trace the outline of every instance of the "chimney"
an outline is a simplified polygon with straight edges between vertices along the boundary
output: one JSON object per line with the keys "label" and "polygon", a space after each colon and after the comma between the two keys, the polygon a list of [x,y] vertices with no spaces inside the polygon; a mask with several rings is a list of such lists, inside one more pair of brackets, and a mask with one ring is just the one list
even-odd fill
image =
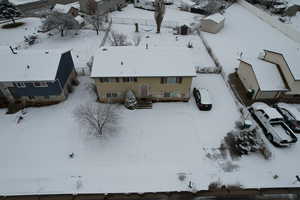
{"label": "chimney", "polygon": [[13,54],[17,54],[17,52],[15,52],[13,48],[10,46],[9,47]]}

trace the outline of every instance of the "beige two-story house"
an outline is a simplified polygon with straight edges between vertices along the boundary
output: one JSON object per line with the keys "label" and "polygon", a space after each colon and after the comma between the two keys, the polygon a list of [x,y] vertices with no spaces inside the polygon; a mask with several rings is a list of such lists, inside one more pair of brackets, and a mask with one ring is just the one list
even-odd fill
{"label": "beige two-story house", "polygon": [[131,89],[138,100],[165,101],[188,101],[191,94],[191,85],[193,77],[196,76],[195,71],[195,59],[191,55],[188,48],[173,48],[141,47],[109,47],[100,49],[95,53],[91,76],[95,81],[99,102],[124,102],[125,94]]}

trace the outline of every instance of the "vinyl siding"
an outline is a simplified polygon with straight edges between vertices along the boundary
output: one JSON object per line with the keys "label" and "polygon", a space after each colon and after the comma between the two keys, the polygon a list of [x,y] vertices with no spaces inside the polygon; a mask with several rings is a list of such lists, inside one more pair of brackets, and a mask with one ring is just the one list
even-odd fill
{"label": "vinyl siding", "polygon": [[15,98],[17,99],[24,96],[45,96],[56,95],[60,95],[62,91],[58,81],[54,81],[56,82],[47,82],[48,86],[49,87],[35,87],[32,82],[25,83],[26,87],[22,88],[14,87],[9,87],[9,89],[14,97]]}
{"label": "vinyl siding", "polygon": [[56,75],[56,80],[57,78],[60,82],[63,89],[70,75],[74,70],[75,72],[74,65],[73,61],[72,56],[70,51],[63,54],[62,55],[59,64],[58,71]]}
{"label": "vinyl siding", "polygon": [[171,93],[172,97],[169,99],[175,99],[182,100],[190,98],[190,92],[192,80],[192,77],[182,77],[182,82],[173,84],[161,84],[161,77],[138,77],[136,82],[122,82],[104,83],[100,82],[99,78],[95,78],[96,87],[97,87],[98,96],[100,101],[108,101],[106,94],[109,93],[117,93],[119,98],[115,98],[119,101],[121,101],[124,99],[125,95],[128,90],[132,90],[137,98],[142,98],[142,88],[146,86],[148,89],[148,96],[156,100],[165,99],[164,96],[165,93]]}
{"label": "vinyl siding", "polygon": [[247,90],[249,89],[253,89],[255,92],[253,96],[253,98],[254,98],[259,90],[259,86],[254,73],[250,65],[244,62],[240,62],[240,64],[237,73],[239,78],[244,86]]}

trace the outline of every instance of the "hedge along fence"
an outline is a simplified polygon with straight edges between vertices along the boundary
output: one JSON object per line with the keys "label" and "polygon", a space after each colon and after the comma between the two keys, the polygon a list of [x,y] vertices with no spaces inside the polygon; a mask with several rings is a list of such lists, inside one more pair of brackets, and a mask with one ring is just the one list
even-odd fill
{"label": "hedge along fence", "polygon": [[[117,24],[134,25],[136,23],[137,23],[142,26],[156,26],[156,23],[153,17],[153,21],[152,19],[144,19],[132,18],[128,18],[112,17],[113,24]],[[181,24],[175,21],[169,21],[163,20],[162,25],[162,27],[167,28],[174,28],[178,26]]]}
{"label": "hedge along fence", "polygon": [[238,0],[237,2],[242,6],[265,22],[281,32],[294,41],[300,43],[300,32],[288,25],[281,22],[264,11],[256,7],[249,3],[244,0]]}
{"label": "hedge along fence", "polygon": [[236,188],[228,186],[228,187],[214,189],[212,190],[206,190],[194,192],[164,192],[142,193],[127,193],[105,194],[56,194],[30,195],[8,196],[0,196],[0,200],[176,200],[180,199],[189,200],[193,200],[198,198],[205,199],[218,199],[218,197],[222,197],[222,199],[237,199],[238,196],[240,200],[241,199],[249,199],[249,197],[260,199],[268,199],[272,200],[278,199],[282,200],[285,199],[290,200],[294,200],[299,199],[300,195],[300,188],[250,188],[248,189]]}

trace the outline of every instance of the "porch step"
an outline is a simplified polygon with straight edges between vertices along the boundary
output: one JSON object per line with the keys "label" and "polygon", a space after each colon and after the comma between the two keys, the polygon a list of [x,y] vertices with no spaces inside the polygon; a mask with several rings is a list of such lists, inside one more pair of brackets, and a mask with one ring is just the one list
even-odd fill
{"label": "porch step", "polygon": [[136,109],[152,109],[152,101],[143,102],[145,101],[141,102],[138,102],[137,106],[136,104]]}

